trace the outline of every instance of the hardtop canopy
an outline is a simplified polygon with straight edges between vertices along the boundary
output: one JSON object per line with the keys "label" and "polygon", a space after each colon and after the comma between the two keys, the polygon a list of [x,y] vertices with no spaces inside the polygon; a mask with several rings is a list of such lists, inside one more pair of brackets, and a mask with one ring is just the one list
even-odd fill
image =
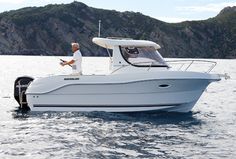
{"label": "hardtop canopy", "polygon": [[157,44],[151,41],[143,40],[134,40],[130,39],[116,38],[100,38],[96,37],[92,39],[93,43],[94,43],[104,48],[111,49],[113,49],[115,45],[116,46],[130,46],[143,47],[147,46],[149,47],[151,46],[155,48],[156,49],[160,49],[161,47]]}

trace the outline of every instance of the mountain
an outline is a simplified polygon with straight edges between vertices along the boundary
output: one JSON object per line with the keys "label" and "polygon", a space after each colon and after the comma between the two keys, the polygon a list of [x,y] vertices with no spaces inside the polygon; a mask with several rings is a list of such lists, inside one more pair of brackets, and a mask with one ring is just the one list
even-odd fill
{"label": "mountain", "polygon": [[40,55],[68,55],[70,51],[70,43],[76,41],[80,43],[81,47],[81,51],[84,56],[107,56],[106,50],[99,47],[91,42],[92,38],[97,36],[98,30],[98,21],[102,19],[101,37],[127,37],[135,39],[147,39],[158,43],[162,48],[160,51],[164,57],[209,58],[236,58],[236,7],[228,7],[222,10],[216,17],[200,21],[188,21],[180,23],[166,23],[144,15],[140,13],[130,12],[120,12],[113,10],[106,10],[93,8],[79,2],[74,2],[69,4],[49,5],[42,7],[31,7],[0,13],[0,54]]}

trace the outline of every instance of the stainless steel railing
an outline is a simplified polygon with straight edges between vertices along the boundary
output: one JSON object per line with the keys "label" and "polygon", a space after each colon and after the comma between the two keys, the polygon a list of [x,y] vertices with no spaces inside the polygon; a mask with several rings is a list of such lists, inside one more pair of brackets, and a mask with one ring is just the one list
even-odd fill
{"label": "stainless steel railing", "polygon": [[[188,71],[191,67],[195,66],[193,67],[199,67],[204,66],[203,70],[205,71],[199,71],[201,72],[210,73],[214,68],[217,64],[217,62],[205,60],[172,60],[170,61],[166,61],[166,62],[169,66],[171,69],[173,66],[174,65],[179,65],[179,67],[177,67],[177,70],[180,71]],[[205,66],[206,64],[207,66],[207,67]]]}

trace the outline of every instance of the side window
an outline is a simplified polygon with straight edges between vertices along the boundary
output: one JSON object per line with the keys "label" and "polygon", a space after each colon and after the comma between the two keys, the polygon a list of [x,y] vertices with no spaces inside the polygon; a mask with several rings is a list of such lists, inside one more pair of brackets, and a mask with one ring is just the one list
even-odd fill
{"label": "side window", "polygon": [[147,67],[154,66],[167,66],[163,59],[159,53],[155,48],[150,46],[151,47],[145,46],[147,47],[143,47],[125,46],[127,47],[123,46],[121,48],[121,52],[125,60],[129,63],[135,66],[149,66]]}
{"label": "side window", "polygon": [[125,47],[123,50],[123,52],[125,56],[127,59],[128,60],[130,58],[137,58],[139,53],[138,49],[135,47]]}

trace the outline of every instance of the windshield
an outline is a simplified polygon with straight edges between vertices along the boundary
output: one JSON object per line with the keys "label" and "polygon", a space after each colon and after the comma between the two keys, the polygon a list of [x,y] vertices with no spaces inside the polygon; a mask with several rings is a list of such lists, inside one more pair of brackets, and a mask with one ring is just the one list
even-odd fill
{"label": "windshield", "polygon": [[122,55],[125,60],[129,63],[135,66],[139,66],[148,67],[152,66],[167,67],[167,65],[164,60],[159,53],[154,47],[135,47],[127,46],[129,47],[123,46],[120,47],[121,53]]}

